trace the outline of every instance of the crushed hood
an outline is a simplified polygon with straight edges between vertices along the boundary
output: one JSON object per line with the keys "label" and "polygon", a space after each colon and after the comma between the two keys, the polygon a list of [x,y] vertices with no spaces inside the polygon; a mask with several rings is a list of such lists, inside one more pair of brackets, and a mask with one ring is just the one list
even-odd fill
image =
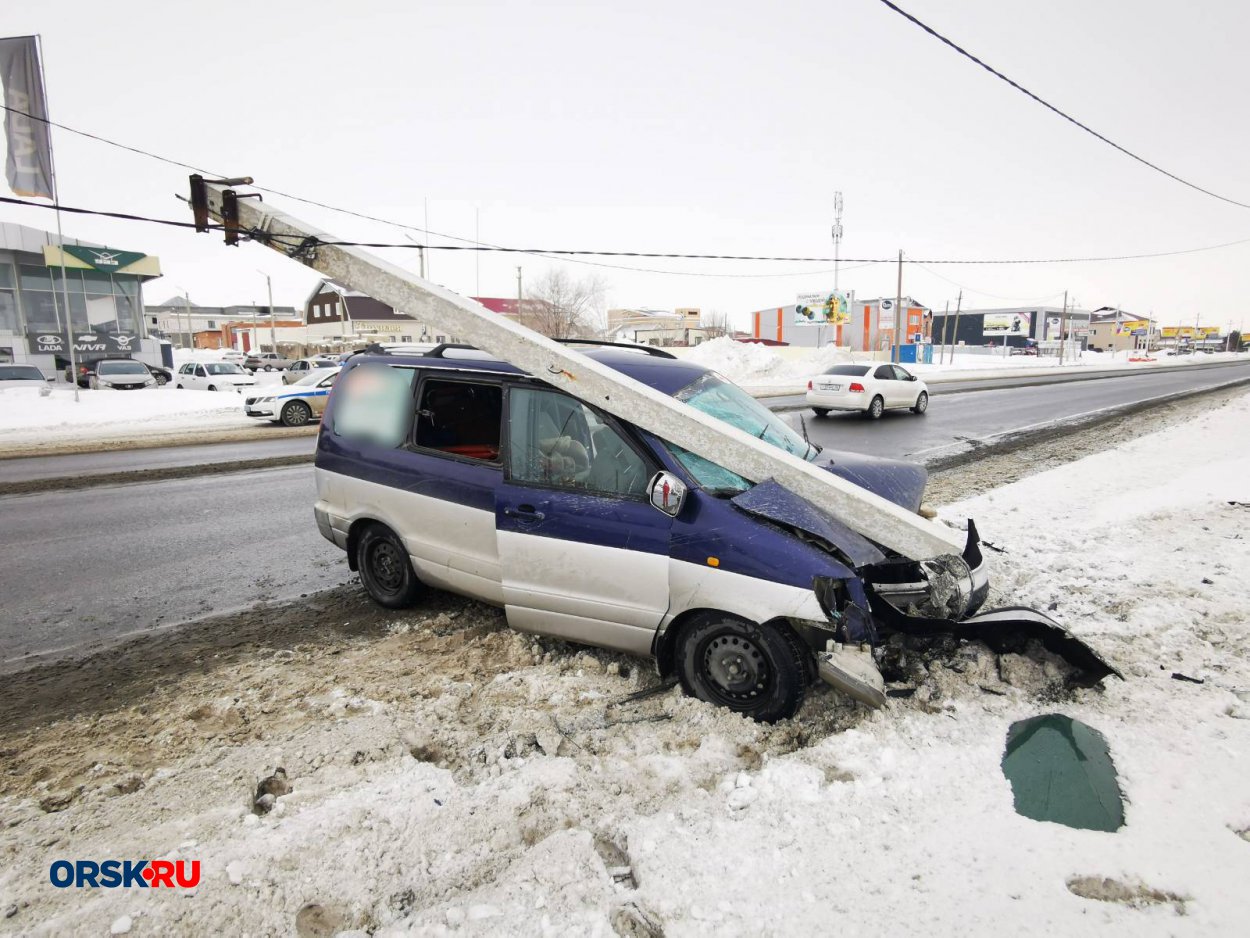
{"label": "crushed hood", "polygon": [[814,464],[912,512],[919,510],[927,482],[927,470],[919,464],[902,460],[883,458],[848,452],[824,449]]}
{"label": "crushed hood", "polygon": [[884,561],[885,555],[877,546],[808,501],[796,495],[771,478],[730,499],[733,505],[742,511],[806,533],[833,546],[847,558],[855,568]]}

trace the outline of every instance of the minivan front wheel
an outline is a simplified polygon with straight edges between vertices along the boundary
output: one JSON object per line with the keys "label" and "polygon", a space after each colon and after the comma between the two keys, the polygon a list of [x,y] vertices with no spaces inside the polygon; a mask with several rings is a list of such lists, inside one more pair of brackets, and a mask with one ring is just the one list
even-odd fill
{"label": "minivan front wheel", "polygon": [[715,615],[687,626],[680,639],[677,654],[680,680],[686,694],[746,715],[760,722],[770,723],[793,716],[803,700],[809,672],[805,649],[792,634],[768,625],[758,625],[726,615]]}
{"label": "minivan front wheel", "polygon": [[372,524],[361,533],[356,545],[357,569],[366,591],[375,602],[387,608],[397,609],[409,607],[417,600],[421,590],[421,585],[412,568],[408,552],[398,537],[390,529],[378,524]]}

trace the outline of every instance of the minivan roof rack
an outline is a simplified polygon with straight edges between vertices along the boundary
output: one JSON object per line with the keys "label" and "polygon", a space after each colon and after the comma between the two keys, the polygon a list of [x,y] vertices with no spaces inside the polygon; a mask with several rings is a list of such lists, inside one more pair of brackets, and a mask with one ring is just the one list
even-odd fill
{"label": "minivan roof rack", "polygon": [[567,338],[553,340],[562,344],[577,345],[589,345],[613,348],[620,348],[644,352],[651,356],[669,359],[677,359],[675,355],[655,346],[651,346],[594,339]]}
{"label": "minivan roof rack", "polygon": [[[612,348],[619,348],[640,351],[652,356],[669,359],[677,359],[675,355],[656,347],[590,339],[555,339],[554,341],[563,344],[600,346]],[[456,350],[480,351],[475,346],[458,343],[443,343],[425,353],[425,357],[446,358],[445,351]]]}

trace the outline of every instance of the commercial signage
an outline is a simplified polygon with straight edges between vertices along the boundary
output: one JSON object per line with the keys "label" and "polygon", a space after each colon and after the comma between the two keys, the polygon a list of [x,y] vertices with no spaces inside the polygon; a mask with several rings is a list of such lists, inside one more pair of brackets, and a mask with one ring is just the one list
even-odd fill
{"label": "commercial signage", "polygon": [[1031,334],[1032,312],[1021,312],[1019,313],[1003,313],[985,314],[983,318],[983,335],[991,336],[1017,335],[1025,338]]}
{"label": "commercial signage", "polygon": [[67,254],[83,262],[93,269],[108,273],[118,272],[143,259],[148,255],[142,253],[127,251],[117,251],[104,248],[95,248],[72,245],[65,245],[63,250]]}
{"label": "commercial signage", "polygon": [[795,324],[841,325],[850,321],[849,303],[847,295],[838,291],[823,291],[812,293],[802,293],[797,296]]}
{"label": "commercial signage", "polygon": [[1117,335],[1144,335],[1145,331],[1148,327],[1148,320],[1124,320],[1117,324],[1115,331]]}
{"label": "commercial signage", "polygon": [[[139,351],[140,337],[134,333],[106,333],[80,332],[74,336],[74,349],[76,353],[119,354],[128,355]],[[68,343],[66,333],[62,331],[44,331],[35,333],[31,341],[32,352],[39,354],[53,354],[68,355]]]}
{"label": "commercial signage", "polygon": [[895,307],[894,301],[890,299],[881,299],[879,305],[878,328],[884,330],[893,330],[896,322]]}

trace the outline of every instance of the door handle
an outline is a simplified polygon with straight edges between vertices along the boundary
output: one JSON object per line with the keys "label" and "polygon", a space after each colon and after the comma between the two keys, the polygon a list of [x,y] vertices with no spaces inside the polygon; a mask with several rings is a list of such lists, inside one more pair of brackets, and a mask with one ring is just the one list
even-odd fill
{"label": "door handle", "polygon": [[542,521],[545,517],[544,513],[535,509],[532,505],[525,504],[514,507],[506,507],[503,512],[505,516],[516,518],[521,521],[532,522]]}

